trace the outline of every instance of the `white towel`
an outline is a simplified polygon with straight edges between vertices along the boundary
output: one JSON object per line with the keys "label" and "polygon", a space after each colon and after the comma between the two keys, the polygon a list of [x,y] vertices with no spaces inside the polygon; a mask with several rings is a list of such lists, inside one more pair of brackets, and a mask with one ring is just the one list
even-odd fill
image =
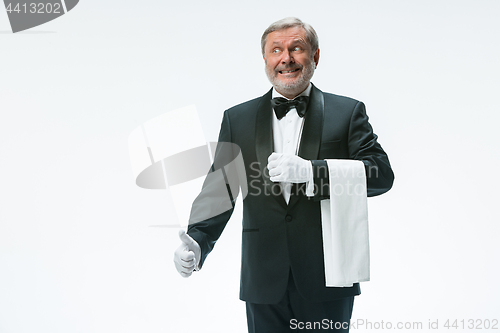
{"label": "white towel", "polygon": [[329,170],[330,200],[322,200],[321,206],[326,286],[329,287],[349,287],[358,282],[369,281],[370,277],[369,268],[369,246],[366,177],[364,163],[357,160],[332,160],[327,160]]}

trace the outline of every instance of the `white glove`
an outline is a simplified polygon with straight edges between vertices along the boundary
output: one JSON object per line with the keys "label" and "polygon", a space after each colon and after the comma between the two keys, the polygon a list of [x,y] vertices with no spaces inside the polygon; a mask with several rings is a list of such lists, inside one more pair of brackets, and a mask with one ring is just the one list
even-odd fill
{"label": "white glove", "polygon": [[201,256],[201,251],[200,247],[196,241],[187,234],[184,230],[179,230],[179,236],[182,242],[182,243],[177,249],[174,254],[174,262],[177,270],[182,277],[189,277],[198,264]]}
{"label": "white glove", "polygon": [[271,181],[276,182],[303,183],[308,182],[312,177],[312,166],[311,161],[305,160],[298,156],[289,154],[273,153],[268,158],[268,168]]}

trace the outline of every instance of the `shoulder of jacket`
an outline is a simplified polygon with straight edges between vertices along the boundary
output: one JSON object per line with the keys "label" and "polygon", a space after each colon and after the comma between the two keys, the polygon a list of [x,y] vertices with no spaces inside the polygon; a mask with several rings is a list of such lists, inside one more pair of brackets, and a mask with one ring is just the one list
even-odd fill
{"label": "shoulder of jacket", "polygon": [[345,105],[352,105],[353,107],[359,103],[363,103],[360,101],[350,97],[323,92],[324,98],[325,96],[325,101],[344,104]]}

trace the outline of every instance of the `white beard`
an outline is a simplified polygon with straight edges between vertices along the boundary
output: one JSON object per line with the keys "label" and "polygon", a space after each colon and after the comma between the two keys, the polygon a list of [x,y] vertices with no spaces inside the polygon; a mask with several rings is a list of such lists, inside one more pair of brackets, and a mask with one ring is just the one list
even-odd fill
{"label": "white beard", "polygon": [[291,83],[285,83],[277,79],[277,77],[279,74],[275,69],[271,69],[266,66],[266,74],[269,80],[276,90],[281,93],[285,95],[297,95],[306,89],[310,81],[313,76],[316,66],[313,58],[311,58],[308,64],[302,67],[301,73],[299,77],[295,82]]}

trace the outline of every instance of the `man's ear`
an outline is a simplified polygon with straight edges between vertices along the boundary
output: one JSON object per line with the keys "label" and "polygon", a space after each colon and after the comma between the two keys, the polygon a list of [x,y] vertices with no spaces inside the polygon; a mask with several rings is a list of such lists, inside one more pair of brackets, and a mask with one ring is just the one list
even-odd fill
{"label": "man's ear", "polygon": [[313,57],[314,59],[314,61],[316,65],[316,68],[319,62],[320,53],[320,49],[317,49]]}

